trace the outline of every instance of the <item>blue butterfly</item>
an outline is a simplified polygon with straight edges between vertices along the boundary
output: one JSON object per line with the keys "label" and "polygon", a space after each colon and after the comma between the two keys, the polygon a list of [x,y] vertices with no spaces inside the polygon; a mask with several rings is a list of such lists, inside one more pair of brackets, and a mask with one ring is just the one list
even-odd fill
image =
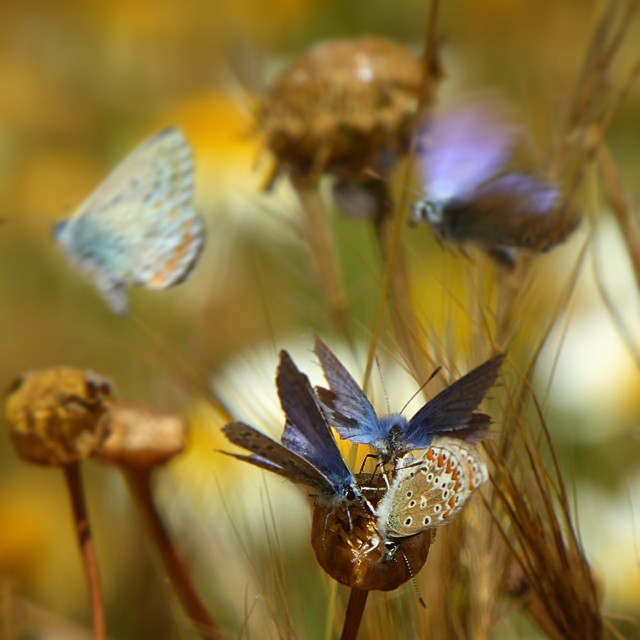
{"label": "blue butterfly", "polygon": [[388,461],[416,449],[425,449],[431,445],[434,436],[450,436],[472,443],[479,441],[486,433],[490,423],[490,416],[474,412],[496,380],[505,355],[497,355],[459,379],[428,402],[409,420],[399,413],[379,418],[363,391],[338,359],[317,335],[314,349],[330,388],[316,388],[316,390],[330,423],[341,437],[355,443],[371,445],[378,451],[383,460]]}
{"label": "blue butterfly", "polygon": [[513,248],[524,248],[539,252],[547,251],[564,240],[579,225],[579,218],[568,206],[557,185],[536,176],[505,169],[520,130],[508,122],[497,104],[486,101],[455,110],[433,119],[426,127],[421,138],[419,156],[425,198],[415,203],[412,214],[415,221],[428,223],[438,238],[458,244],[475,243],[506,267],[515,266]]}
{"label": "blue butterfly", "polygon": [[318,499],[341,507],[353,501],[365,502],[354,477],[342,457],[319,405],[313,389],[307,377],[299,371],[287,352],[282,350],[276,380],[279,398],[286,417],[285,429],[280,443],[265,435],[249,425],[239,422],[228,424],[223,429],[224,434],[233,443],[251,452],[251,455],[227,454],[261,468],[278,474],[298,484],[304,485],[314,490]]}
{"label": "blue butterfly", "polygon": [[205,230],[203,220],[192,207],[193,187],[193,165],[191,148],[183,133],[178,128],[167,128],[140,145],[123,160],[104,181],[78,208],[72,217],[54,225],[54,235],[72,263],[91,276],[112,313],[122,315],[128,312],[127,286],[138,286],[150,289],[165,289],[185,280],[197,263],[205,244]]}

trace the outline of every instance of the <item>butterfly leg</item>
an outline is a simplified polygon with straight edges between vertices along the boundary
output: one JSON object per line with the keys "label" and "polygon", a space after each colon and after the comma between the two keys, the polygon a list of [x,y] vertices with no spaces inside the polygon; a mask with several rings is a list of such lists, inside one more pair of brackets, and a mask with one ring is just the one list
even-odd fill
{"label": "butterfly leg", "polygon": [[377,460],[377,455],[372,453],[368,453],[363,460],[360,468],[359,473],[363,473],[363,470],[367,460],[370,458],[376,458]]}

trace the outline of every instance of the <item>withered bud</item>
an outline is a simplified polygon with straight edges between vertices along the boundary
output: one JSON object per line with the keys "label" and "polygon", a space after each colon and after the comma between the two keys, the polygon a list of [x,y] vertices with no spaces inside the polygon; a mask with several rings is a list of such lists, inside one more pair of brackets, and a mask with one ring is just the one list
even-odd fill
{"label": "withered bud", "polygon": [[364,506],[349,505],[349,514],[342,508],[319,502],[314,509],[312,528],[312,544],[318,563],[330,576],[342,584],[356,589],[389,591],[397,588],[416,575],[425,564],[432,539],[432,531],[426,531],[398,541],[395,551],[390,552],[384,544],[376,529],[376,517]]}
{"label": "withered bud", "polygon": [[187,431],[187,423],[181,416],[159,412],[144,406],[126,403],[118,403],[113,407],[112,416],[111,433],[96,452],[99,459],[134,470],[146,470],[165,463],[183,451],[186,443]]}
{"label": "withered bud", "polygon": [[113,400],[111,385],[106,379],[92,372],[72,368],[60,367],[40,371],[28,372],[16,379],[9,391],[5,407],[5,413],[10,429],[10,435],[20,457],[24,460],[35,464],[61,466],[84,460],[92,455],[109,433],[111,404]]}
{"label": "withered bud", "polygon": [[433,83],[424,82],[421,60],[406,48],[385,38],[361,37],[320,43],[294,61],[268,88],[258,109],[257,121],[266,138],[266,145],[277,158],[276,174],[281,168],[299,178],[314,177],[327,173],[347,178],[358,178],[367,167],[384,173],[392,168],[398,156],[406,152],[417,120],[421,92],[426,84],[427,92]]}

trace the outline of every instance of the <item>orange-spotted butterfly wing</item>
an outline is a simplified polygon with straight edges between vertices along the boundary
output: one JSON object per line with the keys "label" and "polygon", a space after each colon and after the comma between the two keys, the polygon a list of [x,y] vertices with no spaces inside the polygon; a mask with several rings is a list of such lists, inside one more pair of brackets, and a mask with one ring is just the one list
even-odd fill
{"label": "orange-spotted butterfly wing", "polygon": [[128,313],[127,286],[138,286],[149,289],[163,289],[182,282],[196,265],[205,243],[205,227],[202,219],[193,208],[194,172],[191,148],[183,133],[178,128],[167,128],[140,145],[123,160],[70,218],[57,224],[54,229],[56,239],[66,252],[71,262],[92,277],[111,311],[120,315]]}

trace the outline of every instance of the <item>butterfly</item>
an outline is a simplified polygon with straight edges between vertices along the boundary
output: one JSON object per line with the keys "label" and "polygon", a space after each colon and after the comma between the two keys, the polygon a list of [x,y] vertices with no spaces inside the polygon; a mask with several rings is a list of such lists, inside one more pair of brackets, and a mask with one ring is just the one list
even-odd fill
{"label": "butterfly", "polygon": [[566,239],[579,223],[579,218],[568,206],[558,186],[554,183],[530,174],[505,169],[520,131],[505,118],[497,104],[486,101],[459,108],[435,118],[427,125],[421,137],[419,155],[423,183],[426,196],[413,206],[412,216],[415,221],[429,224],[437,237],[460,245],[468,242],[477,244],[503,265],[510,268],[515,266],[514,248],[523,248],[543,253]]}
{"label": "butterfly", "polygon": [[460,440],[449,437],[436,437],[422,457],[414,458],[410,453],[398,459],[391,484],[377,506],[377,529],[383,540],[409,537],[448,522],[459,513],[469,499],[488,479],[487,468],[472,445]]}
{"label": "butterfly", "polygon": [[490,417],[486,414],[474,412],[496,380],[505,355],[501,354],[493,357],[464,376],[445,389],[428,402],[409,420],[399,413],[379,418],[363,391],[339,360],[319,337],[315,336],[314,350],[319,360],[329,387],[315,389],[331,424],[342,438],[361,444],[372,445],[386,462],[412,450],[427,448],[435,435],[450,435],[473,443],[481,439],[489,427]]}
{"label": "butterfly", "polygon": [[224,435],[233,443],[251,452],[251,455],[225,453],[253,465],[280,475],[298,484],[304,485],[315,491],[317,499],[338,505],[344,505],[353,500],[364,502],[361,492],[352,473],[346,465],[323,415],[312,387],[306,375],[300,372],[287,352],[283,350],[280,354],[276,383],[280,402],[286,417],[285,428],[280,443],[243,422],[230,423],[223,428]]}
{"label": "butterfly", "polygon": [[110,310],[117,315],[125,315],[129,308],[126,287],[137,286],[149,289],[165,289],[185,280],[197,263],[205,244],[205,229],[203,221],[192,206],[194,184],[192,151],[183,133],[177,128],[167,128],[141,144],[128,155],[78,208],[70,218],[55,224],[54,235],[72,263],[91,277]]}

